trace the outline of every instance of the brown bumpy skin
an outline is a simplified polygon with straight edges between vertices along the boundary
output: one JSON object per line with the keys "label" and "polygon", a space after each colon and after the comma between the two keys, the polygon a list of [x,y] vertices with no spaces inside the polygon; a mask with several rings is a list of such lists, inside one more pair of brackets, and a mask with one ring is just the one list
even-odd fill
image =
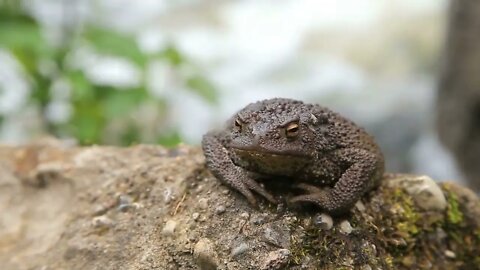
{"label": "brown bumpy skin", "polygon": [[384,171],[384,161],[382,153],[372,137],[354,123],[324,107],[290,99],[275,98],[250,104],[236,114],[228,121],[225,129],[205,134],[202,141],[207,166],[216,177],[245,196],[249,202],[255,205],[256,201],[253,191],[261,195],[271,202],[276,202],[275,198],[252,178],[253,174],[265,177],[280,176],[292,180],[292,187],[302,190],[307,193],[291,198],[292,203],[306,202],[315,204],[323,210],[333,214],[339,214],[348,211],[364,193],[378,185]]}

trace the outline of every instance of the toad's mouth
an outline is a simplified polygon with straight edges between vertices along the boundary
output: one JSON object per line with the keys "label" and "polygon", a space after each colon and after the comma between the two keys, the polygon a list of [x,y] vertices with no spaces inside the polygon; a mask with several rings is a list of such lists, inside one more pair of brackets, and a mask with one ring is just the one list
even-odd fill
{"label": "toad's mouth", "polygon": [[307,158],[311,157],[308,152],[303,152],[295,150],[287,149],[271,149],[259,146],[250,146],[231,144],[230,147],[236,152],[240,154],[246,154],[266,156],[279,157],[284,157]]}
{"label": "toad's mouth", "polygon": [[236,156],[233,161],[236,165],[255,172],[268,175],[276,175],[289,177],[297,175],[300,172],[310,163],[311,157],[304,155],[300,155],[297,153],[292,153],[288,151],[274,151],[256,148],[246,148],[242,147],[242,149],[238,148],[232,148]]}

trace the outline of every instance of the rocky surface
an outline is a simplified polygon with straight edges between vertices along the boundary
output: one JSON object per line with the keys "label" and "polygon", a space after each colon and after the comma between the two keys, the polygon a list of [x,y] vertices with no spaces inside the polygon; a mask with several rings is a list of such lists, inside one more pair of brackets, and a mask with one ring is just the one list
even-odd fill
{"label": "rocky surface", "polygon": [[[455,184],[445,183],[438,185],[426,176],[402,175],[386,175],[383,185],[358,202],[349,215],[335,218],[319,212],[313,207],[282,204],[274,205],[262,201],[257,209],[252,209],[246,200],[217,181],[205,168],[203,155],[198,148],[184,146],[174,149],[143,145],[121,148],[96,146],[83,148],[67,146],[55,141],[50,141],[21,147],[0,146],[0,264],[3,269],[452,269],[480,269],[480,202],[477,196],[469,190]],[[267,188],[282,199],[292,196],[288,183],[266,182]]]}

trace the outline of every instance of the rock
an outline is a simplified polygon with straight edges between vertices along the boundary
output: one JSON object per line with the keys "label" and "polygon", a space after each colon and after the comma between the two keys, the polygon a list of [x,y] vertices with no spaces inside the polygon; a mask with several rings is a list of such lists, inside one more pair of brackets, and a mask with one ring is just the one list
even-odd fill
{"label": "rock", "polygon": [[340,232],[347,235],[350,234],[353,230],[353,229],[349,221],[347,220],[345,220],[340,223],[339,228]]}
{"label": "rock", "polygon": [[260,269],[263,270],[273,270],[282,269],[286,266],[289,261],[291,254],[290,250],[286,249],[280,249],[273,251],[269,252],[267,256],[263,261],[261,264]]}
{"label": "rock", "polygon": [[246,252],[250,248],[248,244],[244,242],[241,242],[241,243],[233,247],[231,251],[231,255],[232,257],[236,257]]}
{"label": "rock", "polygon": [[[255,209],[240,194],[230,191],[205,168],[205,160],[199,148],[191,147],[190,151],[172,158],[158,153],[166,150],[160,146],[108,147],[76,147],[72,149],[38,148],[38,163],[49,163],[52,158],[59,165],[43,187],[28,185],[15,172],[17,166],[14,153],[23,147],[0,146],[0,264],[2,269],[30,270],[46,265],[53,269],[210,269],[234,270],[239,269],[371,269],[428,269],[438,266],[443,269],[477,269],[476,259],[480,253],[480,201],[477,195],[460,185],[439,184],[448,203],[445,212],[420,210],[407,189],[391,188],[385,184],[373,190],[361,200],[365,209],[358,202],[352,212],[337,221],[326,214],[319,213],[316,207],[309,205],[293,207],[286,202],[279,207],[264,200],[256,194],[259,203]],[[265,182],[265,187],[282,201],[294,195],[291,189],[276,188],[277,181]],[[124,212],[115,210],[121,205],[132,205]],[[26,175],[31,174],[31,168],[22,169]],[[204,188],[199,190],[199,181]]]}
{"label": "rock", "polygon": [[421,209],[428,211],[443,211],[446,209],[447,205],[446,199],[441,189],[434,180],[427,176],[417,176],[402,174],[387,180],[385,184],[389,187],[399,187],[403,189],[412,196],[417,206]]}
{"label": "rock", "polygon": [[360,200],[355,204],[355,208],[359,210],[360,212],[364,212],[366,209],[366,208],[362,201]]}
{"label": "rock", "polygon": [[218,205],[215,209],[215,213],[218,215],[223,214],[226,210],[225,206],[221,205],[219,207]]}
{"label": "rock", "polygon": [[114,226],[114,221],[111,219],[103,215],[102,216],[98,216],[93,218],[92,221],[92,225],[96,228],[110,228]]}
{"label": "rock", "polygon": [[172,189],[169,187],[168,187],[164,189],[163,193],[164,201],[165,203],[169,203],[174,199],[174,195]]}
{"label": "rock", "polygon": [[169,236],[175,235],[174,234],[177,224],[177,222],[173,220],[167,220],[162,230],[162,235]]}
{"label": "rock", "polygon": [[251,218],[251,222],[256,225],[261,225],[265,223],[265,217],[261,215],[256,215]]}
{"label": "rock", "polygon": [[469,210],[470,216],[476,220],[480,221],[480,199],[474,191],[458,184],[451,182],[441,183],[442,188],[448,192],[455,194],[461,204],[465,205],[465,208]]}
{"label": "rock", "polygon": [[453,251],[449,250],[445,250],[444,254],[445,254],[446,257],[452,259],[456,258],[456,255]]}
{"label": "rock", "polygon": [[133,200],[130,196],[122,194],[118,198],[118,209],[121,211],[125,211],[132,206]]}
{"label": "rock", "polygon": [[204,198],[202,198],[198,200],[198,204],[199,208],[202,208],[200,209],[204,210],[208,208],[208,199]]}
{"label": "rock", "polygon": [[206,238],[202,238],[195,244],[193,254],[194,259],[198,267],[202,270],[213,270],[217,269],[218,265],[218,256],[215,250],[214,244],[210,240]]}
{"label": "rock", "polygon": [[263,237],[263,240],[268,243],[277,247],[288,248],[290,244],[290,237],[289,230],[283,226],[281,222],[273,222],[275,223],[270,223],[265,225]]}
{"label": "rock", "polygon": [[329,230],[332,228],[333,224],[333,220],[331,216],[325,213],[321,213],[323,214],[317,214],[313,219],[314,224],[323,230]]}
{"label": "rock", "polygon": [[360,270],[372,270],[372,267],[370,265],[366,264],[367,265],[362,265],[360,268]]}

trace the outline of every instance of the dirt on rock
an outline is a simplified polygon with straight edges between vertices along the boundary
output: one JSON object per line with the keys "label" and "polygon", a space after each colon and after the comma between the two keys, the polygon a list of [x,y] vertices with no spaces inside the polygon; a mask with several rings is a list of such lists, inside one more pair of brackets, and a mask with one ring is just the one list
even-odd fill
{"label": "dirt on rock", "polygon": [[450,183],[438,185],[422,176],[393,175],[385,178],[385,184],[362,199],[348,215],[333,218],[309,206],[288,205],[284,200],[293,194],[288,184],[272,181],[265,183],[284,203],[276,205],[263,201],[253,209],[243,197],[220,183],[206,170],[202,153],[198,147],[182,146],[172,149],[149,145],[140,145],[124,148],[98,146],[82,147],[67,146],[57,140],[22,146],[0,146],[0,269],[263,269],[480,269],[480,202],[477,196],[467,189]]}

